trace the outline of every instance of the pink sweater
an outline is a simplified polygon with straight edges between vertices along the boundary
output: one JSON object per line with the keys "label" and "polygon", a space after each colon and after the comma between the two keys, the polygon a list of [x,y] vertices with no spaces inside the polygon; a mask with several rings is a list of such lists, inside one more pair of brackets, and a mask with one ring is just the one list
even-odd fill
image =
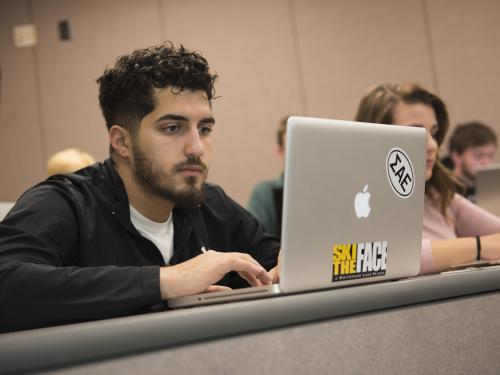
{"label": "pink sweater", "polygon": [[428,197],[425,198],[423,220],[422,246],[421,259],[421,274],[437,273],[433,257],[431,244],[433,240],[439,240],[452,239],[460,237],[468,237],[481,236],[500,232],[500,218],[488,212],[459,195],[455,194],[448,209],[448,220],[441,214],[440,207],[435,205]]}

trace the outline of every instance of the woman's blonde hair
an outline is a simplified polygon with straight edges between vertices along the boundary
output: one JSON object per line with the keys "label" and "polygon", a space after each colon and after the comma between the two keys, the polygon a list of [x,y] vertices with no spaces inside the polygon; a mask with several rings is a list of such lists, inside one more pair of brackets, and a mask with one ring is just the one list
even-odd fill
{"label": "woman's blonde hair", "polygon": [[[415,104],[419,103],[427,105],[433,108],[436,116],[438,128],[434,137],[439,147],[443,142],[447,131],[449,127],[449,118],[446,106],[442,100],[436,95],[417,84],[412,83],[406,84],[382,84],[372,87],[362,99],[359,105],[355,121],[388,124],[394,124],[393,119],[394,109],[398,103]],[[426,182],[425,189],[426,195],[440,204],[442,213],[446,216],[446,210],[452,200],[455,190],[455,181],[450,172],[437,160],[433,168],[432,177]]]}

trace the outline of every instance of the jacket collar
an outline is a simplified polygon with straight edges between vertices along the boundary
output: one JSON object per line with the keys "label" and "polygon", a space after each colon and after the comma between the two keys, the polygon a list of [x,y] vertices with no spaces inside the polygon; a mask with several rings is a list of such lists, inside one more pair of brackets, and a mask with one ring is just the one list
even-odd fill
{"label": "jacket collar", "polygon": [[110,157],[103,162],[103,170],[102,168],[103,177],[106,187],[106,192],[110,201],[109,202],[111,206],[112,213],[123,226],[135,234],[138,234],[130,219],[129,200],[123,181],[115,169],[115,163]]}

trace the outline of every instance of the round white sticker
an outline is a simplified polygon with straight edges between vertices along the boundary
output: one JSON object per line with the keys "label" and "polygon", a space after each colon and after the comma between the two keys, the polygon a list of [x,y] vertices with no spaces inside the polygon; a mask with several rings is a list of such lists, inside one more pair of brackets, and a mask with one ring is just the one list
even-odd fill
{"label": "round white sticker", "polygon": [[413,165],[408,155],[400,148],[394,147],[387,154],[386,166],[387,176],[392,190],[401,198],[405,199],[411,196],[414,190],[415,182],[415,178]]}

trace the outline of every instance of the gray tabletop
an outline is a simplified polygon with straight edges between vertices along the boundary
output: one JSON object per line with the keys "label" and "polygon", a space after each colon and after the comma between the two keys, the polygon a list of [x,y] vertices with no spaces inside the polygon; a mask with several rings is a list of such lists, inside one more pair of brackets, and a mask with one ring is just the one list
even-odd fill
{"label": "gray tabletop", "polygon": [[491,291],[500,290],[500,266],[476,270],[463,271],[339,289],[319,291],[258,300],[232,303],[93,322],[41,329],[0,335],[0,373],[39,371],[151,351],[157,349],[171,348],[197,342],[217,339],[277,328],[329,319],[361,313]]}

